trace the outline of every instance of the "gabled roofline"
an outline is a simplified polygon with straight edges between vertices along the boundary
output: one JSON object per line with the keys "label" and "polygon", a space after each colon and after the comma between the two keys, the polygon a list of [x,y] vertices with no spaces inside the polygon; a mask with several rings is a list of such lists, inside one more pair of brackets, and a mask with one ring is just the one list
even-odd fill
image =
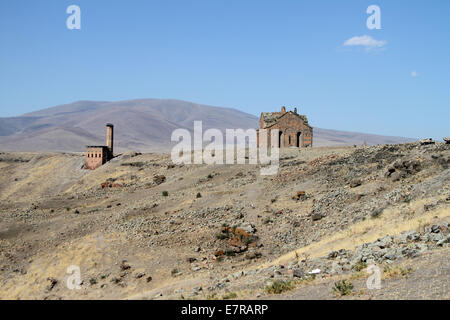
{"label": "gabled roofline", "polygon": [[[291,111],[288,111],[284,113],[278,117],[274,123],[270,125],[265,127],[266,128],[268,128],[272,127],[277,124],[278,121],[287,114],[292,114],[297,116],[301,118],[300,115]],[[307,123],[303,123],[307,126],[312,129],[312,128],[314,128]],[[262,118],[263,114],[263,112],[261,115]],[[305,117],[306,119],[306,115],[304,115]],[[303,119],[302,120],[303,122]]]}

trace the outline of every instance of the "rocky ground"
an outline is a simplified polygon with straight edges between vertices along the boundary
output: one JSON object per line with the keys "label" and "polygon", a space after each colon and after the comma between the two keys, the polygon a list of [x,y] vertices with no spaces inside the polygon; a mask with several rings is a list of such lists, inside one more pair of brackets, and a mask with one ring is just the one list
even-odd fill
{"label": "rocky ground", "polygon": [[[258,165],[174,165],[168,155],[125,153],[95,171],[83,170],[84,156],[79,154],[0,153],[0,299],[312,299],[407,299],[449,299],[450,145],[441,143],[410,143],[412,144],[363,147],[297,149],[282,150],[278,175],[261,177]],[[368,289],[365,282],[376,270],[380,271],[381,289]],[[74,270],[79,270],[81,282],[77,282]],[[79,284],[79,290],[70,285]]]}

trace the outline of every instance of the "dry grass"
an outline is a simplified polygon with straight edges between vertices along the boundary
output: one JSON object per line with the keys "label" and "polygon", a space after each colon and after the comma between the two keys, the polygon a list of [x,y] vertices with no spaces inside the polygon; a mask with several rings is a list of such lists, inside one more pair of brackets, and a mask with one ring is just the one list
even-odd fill
{"label": "dry grass", "polygon": [[335,282],[333,287],[332,290],[337,296],[345,296],[353,294],[354,285],[349,281],[347,280],[341,280],[336,282]]}
{"label": "dry grass", "polygon": [[[433,211],[429,211],[424,214],[417,214],[406,221],[400,214],[398,208],[389,208],[385,209],[383,215],[376,219],[367,219],[357,223],[348,228],[346,232],[338,232],[326,238],[305,247],[303,247],[284,255],[277,259],[269,262],[264,265],[266,267],[285,263],[288,261],[296,259],[305,254],[309,254],[311,258],[315,258],[327,255],[330,251],[344,249],[353,250],[361,244],[373,242],[387,234],[393,235],[397,235],[403,232],[418,228],[431,223],[435,218],[442,219],[450,216],[450,209],[448,204],[443,206],[435,208]],[[437,197],[417,200],[409,204],[411,210],[422,213],[424,204],[436,201]]]}
{"label": "dry grass", "polygon": [[402,268],[404,267],[396,266],[393,267],[389,266],[385,266],[383,270],[383,278],[387,279],[394,278],[402,277],[406,277],[414,271],[412,267]]}
{"label": "dry grass", "polygon": [[269,294],[280,294],[291,290],[295,288],[295,283],[294,281],[276,280],[270,284],[265,286],[265,292]]}

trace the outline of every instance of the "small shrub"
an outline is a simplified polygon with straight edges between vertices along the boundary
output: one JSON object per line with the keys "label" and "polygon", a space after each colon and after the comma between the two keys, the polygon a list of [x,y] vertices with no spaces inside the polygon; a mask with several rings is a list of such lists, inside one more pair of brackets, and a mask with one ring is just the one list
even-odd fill
{"label": "small shrub", "polygon": [[401,276],[404,277],[408,276],[409,274],[413,272],[413,270],[411,267],[405,268],[407,269],[400,267],[395,267],[385,266],[383,272],[384,276],[387,278],[393,278]]}
{"label": "small shrub", "polygon": [[265,289],[266,293],[271,294],[280,294],[284,292],[292,290],[294,288],[294,284],[292,281],[276,280],[271,284],[265,287]]}
{"label": "small shrub", "polygon": [[179,270],[175,268],[171,271],[171,275],[174,276],[178,274],[179,272]]}
{"label": "small shrub", "polygon": [[69,212],[71,209],[68,207],[66,207],[66,211]]}
{"label": "small shrub", "polygon": [[302,284],[303,283],[309,283],[313,282],[316,278],[316,275],[314,274],[310,274],[312,275],[308,275],[300,280]]}
{"label": "small shrub", "polygon": [[229,234],[219,233],[217,235],[216,233],[216,238],[219,240],[223,240],[228,239],[229,236],[227,235]]}
{"label": "small shrub", "polygon": [[340,296],[344,296],[349,295],[353,292],[353,289],[354,287],[352,283],[346,280],[342,280],[334,283],[333,292],[338,295]]}
{"label": "small shrub", "polygon": [[405,203],[409,204],[411,201],[411,197],[408,195],[404,195],[406,196],[403,196],[401,200],[402,200],[403,203]]}
{"label": "small shrub", "polygon": [[360,271],[356,272],[355,272],[351,274],[350,279],[350,280],[354,280],[359,279],[367,276],[366,275],[364,272]]}
{"label": "small shrub", "polygon": [[91,278],[89,281],[91,285],[93,285],[97,284],[97,280],[95,278]]}
{"label": "small shrub", "polygon": [[367,268],[367,263],[365,262],[359,261],[361,262],[359,262],[352,266],[352,270],[354,270],[358,272],[363,270],[363,269]]}
{"label": "small shrub", "polygon": [[235,252],[232,250],[226,250],[225,253],[226,256],[235,256]]}
{"label": "small shrub", "polygon": [[120,280],[122,279],[118,278],[115,277],[111,279],[111,282],[115,284],[118,284],[122,281]]}
{"label": "small shrub", "polygon": [[76,214],[80,214],[79,210],[75,210],[74,213]]}
{"label": "small shrub", "polygon": [[241,241],[247,246],[254,242],[255,240],[255,238],[251,237],[243,237],[245,236],[241,237]]}
{"label": "small shrub", "polygon": [[375,209],[373,212],[372,210],[371,217],[374,218],[378,218],[383,213],[384,209],[380,208]]}
{"label": "small shrub", "polygon": [[223,296],[222,299],[224,300],[228,300],[237,298],[237,294],[233,292],[232,293],[228,293]]}
{"label": "small shrub", "polygon": [[163,191],[162,194],[162,196],[167,197],[169,196],[169,192],[167,191]]}
{"label": "small shrub", "polygon": [[217,300],[217,294],[215,293],[211,293],[213,294],[210,294],[206,296],[206,300]]}

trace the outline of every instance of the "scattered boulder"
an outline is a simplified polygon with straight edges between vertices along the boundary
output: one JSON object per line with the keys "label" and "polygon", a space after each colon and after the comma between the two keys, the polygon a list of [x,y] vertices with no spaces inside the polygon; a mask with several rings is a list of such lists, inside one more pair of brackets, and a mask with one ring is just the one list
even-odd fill
{"label": "scattered boulder", "polygon": [[424,145],[428,145],[435,144],[435,140],[434,142],[431,138],[427,138],[419,140],[419,144],[423,146]]}
{"label": "scattered boulder", "polygon": [[311,215],[312,221],[318,221],[322,219],[323,217],[323,215],[319,213],[314,213]]}
{"label": "scattered boulder", "polygon": [[132,267],[129,264],[128,265],[126,260],[123,260],[120,266],[120,269],[123,271],[130,269]]}
{"label": "scattered boulder", "polygon": [[415,174],[421,170],[420,165],[420,161],[416,159],[399,159],[387,167],[385,174],[385,178],[390,178],[394,181],[397,181],[401,179],[405,178],[409,175]]}
{"label": "scattered boulder", "polygon": [[305,191],[298,191],[292,198],[297,201],[303,201],[307,199],[307,196]]}
{"label": "scattered boulder", "polygon": [[256,232],[255,226],[249,223],[241,223],[236,229],[240,228],[241,229],[245,232],[249,234],[252,234]]}
{"label": "scattered boulder", "polygon": [[101,187],[102,189],[109,188],[121,188],[124,186],[121,184],[117,183],[113,183],[109,181],[107,181],[103,183],[102,182]]}
{"label": "scattered boulder", "polygon": [[138,152],[133,151],[129,151],[124,153],[123,153],[121,157],[124,160],[132,158],[143,154]]}
{"label": "scattered boulder", "polygon": [[350,188],[355,188],[359,186],[361,186],[362,182],[360,179],[353,179],[350,183]]}
{"label": "scattered boulder", "polygon": [[157,185],[159,185],[165,182],[166,181],[166,177],[163,175],[156,175],[155,177],[154,175],[153,182]]}
{"label": "scattered boulder", "polygon": [[261,253],[257,251],[252,251],[254,252],[248,252],[250,253],[246,254],[245,258],[249,260],[260,258],[262,255]]}
{"label": "scattered boulder", "polygon": [[446,237],[436,242],[436,245],[441,247],[442,246],[447,243],[450,243],[450,235],[449,233]]}
{"label": "scattered boulder", "polygon": [[46,287],[47,291],[51,291],[56,285],[58,282],[58,280],[54,278],[50,277],[46,279],[51,283]]}
{"label": "scattered boulder", "polygon": [[237,227],[233,227],[225,226],[221,228],[221,232],[217,236],[218,239],[223,240],[229,239],[228,240],[230,246],[240,248],[238,251],[234,250],[236,253],[240,253],[246,251],[249,245],[254,244],[258,239],[257,235],[252,234],[256,232],[256,230],[252,224],[248,223],[242,223]]}
{"label": "scattered boulder", "polygon": [[292,276],[298,278],[302,278],[306,277],[306,273],[303,270],[299,269],[294,269],[293,272]]}
{"label": "scattered boulder", "polygon": [[215,257],[219,257],[224,256],[225,253],[224,250],[216,250],[213,254]]}
{"label": "scattered boulder", "polygon": [[196,287],[194,287],[192,291],[192,292],[194,295],[198,295],[201,291],[203,291],[202,287],[200,286]]}
{"label": "scattered boulder", "polygon": [[140,168],[145,166],[147,164],[143,162],[127,162],[125,163],[121,163],[121,166],[127,166]]}
{"label": "scattered boulder", "polygon": [[450,144],[450,137],[444,137],[443,139],[446,144]]}

